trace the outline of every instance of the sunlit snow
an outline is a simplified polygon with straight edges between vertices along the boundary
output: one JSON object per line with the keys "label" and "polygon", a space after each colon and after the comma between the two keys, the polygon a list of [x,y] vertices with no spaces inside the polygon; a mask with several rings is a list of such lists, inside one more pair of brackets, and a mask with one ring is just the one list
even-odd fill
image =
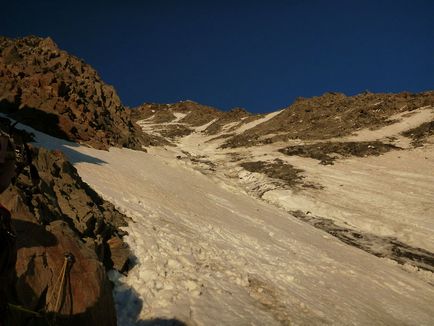
{"label": "sunlit snow", "polygon": [[108,151],[102,151],[61,141],[35,132],[42,146],[63,149],[74,163],[83,179],[106,199],[112,202],[132,219],[127,229],[129,234],[126,239],[136,257],[137,264],[127,277],[119,275],[115,292],[119,325],[124,326],[155,318],[169,319],[174,318],[192,325],[278,325],[282,324],[385,325],[434,325],[434,287],[391,261],[375,257],[355,248],[345,245],[329,235],[297,220],[284,211],[248,195],[231,180],[214,179],[193,169],[164,149],[153,150],[149,153],[113,148]]}

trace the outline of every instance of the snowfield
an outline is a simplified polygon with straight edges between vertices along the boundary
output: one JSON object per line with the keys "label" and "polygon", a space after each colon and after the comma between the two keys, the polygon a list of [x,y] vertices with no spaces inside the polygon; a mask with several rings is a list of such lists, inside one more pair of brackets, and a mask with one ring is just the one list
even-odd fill
{"label": "snowfield", "polygon": [[181,161],[167,158],[167,153],[156,151],[150,154],[123,149],[112,149],[108,152],[79,147],[79,152],[105,162],[98,165],[82,162],[76,164],[81,176],[106,198],[124,210],[134,221],[128,226],[128,240],[139,262],[127,277],[121,277],[122,285],[117,288],[119,325],[134,325],[137,317],[135,299],[128,291],[128,287],[133,288],[144,302],[138,319],[175,318],[194,325],[276,325],[288,323],[298,324],[385,325],[398,324],[431,325],[434,321],[434,288],[397,265],[343,244],[329,235],[300,222],[281,210],[238,191],[236,185],[217,183],[208,177],[191,169]]}
{"label": "snowfield", "polygon": [[276,325],[288,323],[300,324],[385,325],[398,324],[429,325],[434,322],[434,288],[397,265],[343,244],[329,235],[300,222],[279,209],[246,195],[233,184],[218,184],[208,177],[191,169],[181,161],[170,159],[164,150],[156,150],[151,154],[122,149],[111,149],[109,153],[79,146],[79,152],[105,162],[104,164],[76,163],[80,175],[98,191],[133,218],[128,228],[128,240],[139,262],[127,277],[121,277],[122,285],[117,288],[119,325],[135,325],[137,316],[132,310],[138,307],[127,287],[133,288],[143,302],[138,320],[157,318],[176,318],[192,325]]}
{"label": "snowfield", "polygon": [[132,218],[127,229],[127,239],[136,257],[137,263],[127,277],[112,273],[117,285],[114,291],[118,314],[118,322],[120,326],[137,325],[151,319],[177,319],[189,325],[376,325],[434,325],[434,295],[433,278],[431,272],[419,272],[386,259],[381,259],[355,248],[346,245],[324,232],[299,221],[285,211],[249,195],[236,182],[203,174],[195,170],[183,160],[177,160],[172,150],[154,149],[149,153],[113,148],[108,151],[102,151],[52,138],[32,130],[43,147],[63,150],[74,163],[83,179],[99,193]]}

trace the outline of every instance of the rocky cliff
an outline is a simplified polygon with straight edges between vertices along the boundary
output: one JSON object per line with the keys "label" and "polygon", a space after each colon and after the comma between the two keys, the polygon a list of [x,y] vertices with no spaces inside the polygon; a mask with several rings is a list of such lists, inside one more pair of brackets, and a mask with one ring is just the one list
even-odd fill
{"label": "rocky cliff", "polygon": [[[7,119],[1,119],[1,129],[14,136],[17,152],[17,166],[18,174],[13,184],[0,195],[0,201],[12,214],[17,246],[16,285],[11,294],[12,300],[30,310],[43,312],[42,318],[55,319],[59,325],[94,325],[98,323],[105,325],[116,325],[116,315],[111,290],[111,285],[107,277],[106,269],[116,268],[123,273],[128,267],[128,248],[122,241],[123,232],[118,228],[126,225],[127,218],[93,191],[79,176],[75,168],[65,158],[62,152],[51,151],[26,144],[30,137],[26,132],[13,131]],[[22,322],[22,314],[15,315],[17,326]]]}
{"label": "rocky cliff", "polygon": [[154,138],[142,133],[136,125],[130,119],[131,111],[123,106],[113,87],[105,84],[96,71],[82,60],[58,48],[51,38],[42,38],[31,36],[18,39],[0,38],[0,112],[10,113],[12,117],[41,131],[57,137],[88,144],[94,147],[106,149],[110,146],[122,146],[140,150],[144,146],[157,142]]}

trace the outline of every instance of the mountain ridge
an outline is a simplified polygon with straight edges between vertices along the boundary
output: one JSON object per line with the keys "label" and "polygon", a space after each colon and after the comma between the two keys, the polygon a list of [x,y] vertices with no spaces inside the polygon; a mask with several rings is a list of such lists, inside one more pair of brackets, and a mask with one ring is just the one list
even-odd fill
{"label": "mountain ridge", "polygon": [[[19,207],[38,228],[69,240],[71,231],[85,254],[94,259],[107,295],[107,279],[101,264],[125,272],[128,253],[123,240],[130,245],[137,262],[129,277],[111,273],[115,283],[115,299],[121,324],[134,325],[150,318],[178,318],[192,324],[211,324],[212,319],[237,324],[244,322],[275,324],[294,322],[302,324],[335,323],[344,317],[344,323],[383,321],[389,323],[434,320],[427,299],[433,298],[434,244],[432,233],[434,138],[434,92],[387,94],[362,93],[352,96],[332,92],[308,99],[300,98],[287,107],[267,114],[252,114],[241,108],[224,111],[188,100],[169,104],[145,103],[134,109],[125,109],[113,88],[104,84],[94,70],[82,61],[58,50],[52,39],[29,37],[14,41],[0,37],[0,78],[5,81],[0,87],[1,109],[20,122],[15,127],[28,128],[21,124],[32,124],[36,143],[28,146],[35,160],[34,169],[28,166],[17,182],[21,188],[13,187],[1,196],[14,209],[12,197],[22,198]],[[22,281],[32,280],[26,259],[19,267]],[[43,295],[38,284],[32,283],[38,296]],[[105,296],[106,302],[113,313],[113,301]],[[415,314],[411,317],[403,309],[404,305]],[[377,302],[379,292],[386,303]],[[125,227],[130,234],[126,235],[119,227]],[[72,165],[59,150],[65,151]],[[38,260],[38,271],[45,265]],[[94,187],[90,189],[80,178]],[[57,255],[57,264],[64,257]],[[35,168],[42,180],[36,178]]]}
{"label": "mountain ridge", "polygon": [[17,39],[0,38],[0,77],[2,81],[0,88],[0,110],[8,114],[16,120],[24,122],[37,129],[60,138],[86,143],[92,146],[106,149],[111,146],[125,146],[140,150],[143,145],[148,145],[155,140],[141,132],[137,126],[132,123],[130,117],[131,111],[123,106],[114,88],[104,83],[96,71],[82,60],[58,48],[52,39],[30,36]]}

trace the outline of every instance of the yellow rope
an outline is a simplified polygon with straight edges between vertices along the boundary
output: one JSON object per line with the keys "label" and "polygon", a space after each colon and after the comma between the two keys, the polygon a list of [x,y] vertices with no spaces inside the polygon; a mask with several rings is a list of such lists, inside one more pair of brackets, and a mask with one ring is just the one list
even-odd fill
{"label": "yellow rope", "polygon": [[[46,310],[47,312],[52,302],[54,294],[56,293],[56,288],[58,284],[56,303],[54,307],[55,308],[55,313],[59,313],[61,309],[61,304],[62,292],[65,286],[65,279],[67,274],[70,270],[74,261],[74,256],[69,253],[65,253],[64,263],[63,264],[58,277],[54,285],[49,299],[46,304]],[[45,316],[45,313],[41,313],[30,310],[21,306],[8,303],[8,307],[13,310],[25,313],[31,314],[39,318]],[[56,315],[53,316],[55,322]]]}
{"label": "yellow rope", "polygon": [[64,262],[62,266],[61,270],[51,293],[50,298],[47,302],[46,305],[47,312],[52,302],[54,295],[56,292],[56,286],[58,285],[57,295],[56,302],[54,308],[54,312],[59,313],[61,308],[60,306],[61,302],[62,295],[61,295],[65,285],[65,283],[64,285],[65,279],[68,269],[70,262],[72,265],[73,261],[73,255],[69,253],[65,253]]}
{"label": "yellow rope", "polygon": [[[67,260],[65,256],[64,262],[58,277],[55,283],[54,284],[53,289],[51,292],[50,298],[49,299],[46,304],[46,310],[50,309],[49,308],[55,293],[56,293],[56,287],[59,283],[66,270]],[[62,289],[63,288],[59,286],[59,289],[57,295],[60,296],[60,293]],[[57,302],[56,301],[56,305],[55,308],[57,306]]]}
{"label": "yellow rope", "polygon": [[59,288],[57,299],[55,307],[55,312],[59,312],[59,306],[61,298],[61,292],[64,288],[64,283],[68,261],[66,257],[65,258],[65,259],[62,272],[61,273],[62,277],[61,282]]}

